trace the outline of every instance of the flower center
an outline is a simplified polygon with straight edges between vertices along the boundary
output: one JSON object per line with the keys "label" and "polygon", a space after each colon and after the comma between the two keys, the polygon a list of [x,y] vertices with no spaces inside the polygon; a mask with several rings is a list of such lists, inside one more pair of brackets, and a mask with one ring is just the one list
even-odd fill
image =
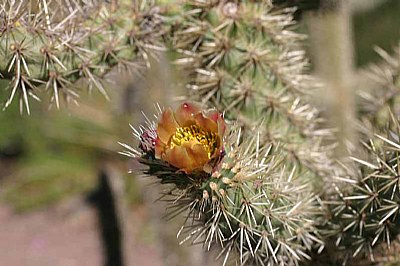
{"label": "flower center", "polygon": [[203,130],[197,125],[192,125],[188,127],[183,127],[177,128],[175,134],[171,137],[170,144],[170,149],[176,146],[180,146],[184,143],[188,142],[192,140],[197,140],[204,148],[208,155],[209,160],[217,147],[217,134]]}

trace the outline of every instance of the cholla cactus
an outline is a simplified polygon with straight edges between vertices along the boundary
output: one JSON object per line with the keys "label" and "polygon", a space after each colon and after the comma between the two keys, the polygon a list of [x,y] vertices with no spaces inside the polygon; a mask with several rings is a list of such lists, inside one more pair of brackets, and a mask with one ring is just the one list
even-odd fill
{"label": "cholla cactus", "polygon": [[231,254],[239,255],[230,257],[241,265],[298,265],[299,261],[310,258],[306,253],[317,244],[322,246],[315,228],[314,217],[318,211],[315,199],[308,186],[299,179],[296,169],[286,169],[280,146],[271,143],[266,146],[260,146],[260,134],[256,134],[253,138],[242,139],[240,127],[232,126],[226,133],[224,119],[215,111],[202,112],[198,106],[185,102],[175,113],[169,108],[163,111],[159,109],[160,122],[147,121],[147,126],[134,130],[136,138],[140,141],[139,150],[122,143],[127,150],[122,154],[136,158],[148,167],[146,174],[156,176],[162,184],[172,184],[172,188],[165,193],[165,198],[170,204],[170,217],[186,212],[186,221],[177,235],[186,234],[182,242],[202,243],[207,250],[217,245],[221,250],[219,257],[223,257],[223,264],[227,262]]}
{"label": "cholla cactus", "polygon": [[190,79],[187,85],[191,99],[212,105],[225,112],[227,118],[236,120],[245,127],[245,135],[263,119],[261,143],[282,143],[282,152],[288,156],[287,161],[298,162],[301,167],[305,166],[319,174],[329,168],[329,161],[320,146],[319,138],[330,131],[318,130],[317,125],[319,121],[317,110],[307,102],[308,94],[314,91],[317,83],[305,74],[308,63],[304,56],[304,51],[299,48],[298,41],[304,37],[290,30],[294,22],[292,16],[293,9],[276,10],[270,0],[254,1],[184,0],[175,27],[173,46],[181,57],[176,62],[189,72]]}
{"label": "cholla cactus", "polygon": [[[310,77],[303,73],[307,64],[303,51],[297,50],[297,40],[303,38],[287,29],[293,23],[290,9],[281,12],[273,11],[273,6],[267,1],[196,1],[185,1],[174,26],[173,47],[179,54],[178,64],[188,71],[190,79],[188,85],[190,98],[223,110],[226,118],[237,121],[238,128],[243,128],[242,138],[234,128],[223,141],[223,150],[215,157],[209,157],[211,164],[207,163],[199,171],[191,172],[195,160],[190,157],[199,151],[171,152],[176,146],[175,139],[189,141],[201,131],[193,129],[178,129],[183,125],[178,120],[178,126],[172,126],[168,136],[163,141],[161,147],[168,147],[163,154],[157,146],[157,137],[142,147],[154,147],[154,152],[130,150],[126,155],[140,157],[141,162],[149,166],[147,174],[156,176],[164,183],[170,183],[174,186],[165,196],[176,196],[171,200],[172,216],[187,211],[187,223],[179,233],[188,233],[183,241],[202,242],[207,249],[218,245],[222,250],[220,255],[226,263],[230,254],[238,254],[237,264],[276,265],[297,265],[301,260],[309,258],[308,252],[317,244],[323,247],[314,226],[315,216],[318,210],[309,184],[304,181],[314,176],[310,169],[318,173],[329,170],[330,162],[321,147],[319,138],[328,131],[317,130],[318,114],[315,108],[305,102],[309,91],[313,86]],[[153,123],[151,129],[136,133],[139,139],[148,139],[148,135],[159,136],[160,127]],[[164,113],[159,123],[164,124]],[[260,132],[254,137],[254,129]]]}
{"label": "cholla cactus", "polygon": [[[95,1],[62,1],[55,4],[48,0],[28,1],[4,0],[0,5],[0,73],[2,77],[9,79],[10,96],[4,107],[8,107],[15,97],[19,97],[21,110],[25,104],[27,113],[30,113],[28,97],[39,100],[38,90],[43,89],[49,93],[51,103],[59,107],[61,97],[65,98],[66,102],[76,102],[78,95],[75,84],[79,80],[84,80],[89,88],[95,87],[108,98],[103,82],[105,76],[114,66],[139,70],[149,64],[149,58],[155,51],[164,49],[160,39],[164,31],[160,9],[153,6],[152,1],[143,0],[137,1],[119,1],[118,8],[103,1],[99,2]],[[112,1],[115,5],[118,1]]]}
{"label": "cholla cactus", "polygon": [[374,261],[374,248],[383,242],[389,247],[392,241],[400,232],[400,171],[399,167],[400,155],[400,126],[397,119],[392,118],[393,124],[387,131],[387,135],[376,135],[366,146],[369,157],[365,160],[353,158],[358,165],[353,169],[347,168],[348,175],[339,177],[339,180],[344,181],[347,186],[340,185],[336,186],[337,194],[327,204],[330,216],[328,222],[328,234],[333,237],[337,246],[345,252],[344,261],[356,257],[360,259],[364,254],[369,260]]}

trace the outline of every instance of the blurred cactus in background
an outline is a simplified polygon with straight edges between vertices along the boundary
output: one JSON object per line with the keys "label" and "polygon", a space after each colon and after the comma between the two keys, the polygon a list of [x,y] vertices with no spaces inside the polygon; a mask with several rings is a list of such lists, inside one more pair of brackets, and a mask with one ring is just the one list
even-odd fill
{"label": "blurred cactus in background", "polygon": [[400,112],[398,102],[399,102],[400,82],[400,48],[397,46],[394,50],[393,56],[386,51],[380,48],[375,49],[382,59],[381,62],[372,65],[366,72],[367,76],[376,84],[376,88],[371,91],[359,90],[360,99],[360,118],[364,125],[372,131],[375,130],[379,132],[387,126],[391,119],[390,112],[394,113],[396,117],[399,116]]}
{"label": "blurred cactus in background", "polygon": [[151,1],[114,1],[110,4],[94,1],[86,1],[80,2],[67,0],[56,3],[45,0],[25,0],[21,1],[7,0],[0,5],[1,26],[0,37],[0,55],[2,59],[0,65],[0,72],[2,77],[10,80],[8,89],[10,94],[3,108],[7,108],[18,96],[22,113],[23,105],[29,115],[29,97],[38,100],[42,99],[41,92],[45,91],[50,97],[50,104],[60,108],[60,98],[64,98],[66,103],[72,102],[76,103],[79,94],[76,83],[83,80],[89,89],[96,88],[108,99],[107,93],[103,84],[105,76],[112,67],[137,71],[144,67],[149,66],[149,59],[155,51],[163,50],[161,39],[164,30],[159,8],[153,6]]}

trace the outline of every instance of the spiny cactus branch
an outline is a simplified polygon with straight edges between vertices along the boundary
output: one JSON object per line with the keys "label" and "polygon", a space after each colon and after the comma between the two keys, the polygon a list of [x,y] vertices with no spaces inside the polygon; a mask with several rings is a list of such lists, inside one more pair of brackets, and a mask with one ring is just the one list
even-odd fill
{"label": "spiny cactus branch", "polygon": [[[189,90],[190,98],[216,107],[224,111],[227,118],[237,120],[245,129],[245,134],[252,134],[251,129],[259,124],[262,116],[262,143],[282,143],[282,150],[288,157],[288,161],[296,162],[302,160],[297,166],[310,168],[312,172],[322,174],[323,169],[332,168],[323,147],[321,139],[332,136],[331,130],[318,130],[320,123],[319,114],[316,108],[307,102],[310,94],[320,85],[307,74],[308,61],[298,42],[305,37],[291,30],[295,23],[292,16],[294,10],[290,8],[277,10],[270,1],[249,1],[245,0],[230,2],[214,0],[201,1],[195,0],[184,0],[173,32],[172,46],[179,54],[176,64],[186,71],[190,78],[186,86]],[[310,143],[321,143],[320,148]],[[319,158],[326,158],[324,162]]]}
{"label": "spiny cactus branch", "polygon": [[[174,158],[157,155],[157,144],[168,127],[166,123],[173,124],[168,117],[170,112],[164,110],[156,116],[161,117],[158,124],[147,119],[146,126],[134,131],[139,143],[139,150],[122,143],[126,150],[122,154],[135,158],[148,167],[143,171],[147,175],[156,176],[162,184],[173,185],[160,197],[169,203],[167,218],[172,218],[182,214],[186,216],[185,223],[177,235],[182,238],[182,243],[202,244],[207,251],[217,246],[221,251],[218,257],[222,259],[224,265],[231,259],[242,265],[298,265],[300,261],[310,259],[308,252],[316,246],[322,249],[323,244],[316,229],[314,216],[319,212],[317,201],[308,184],[299,177],[299,171],[294,167],[287,168],[280,144],[262,145],[260,132],[251,138],[244,138],[240,127],[233,125],[223,140],[223,151],[216,161],[211,160],[212,167],[205,166],[202,170],[188,172],[173,166],[167,160],[174,162]],[[185,117],[176,112],[175,117],[182,123],[181,117]],[[166,151],[166,155],[178,153]],[[175,144],[166,149],[175,149]],[[190,156],[180,160],[190,160]]]}
{"label": "spiny cactus branch", "polygon": [[365,257],[374,262],[374,247],[386,242],[388,248],[399,233],[400,197],[400,172],[399,168],[400,156],[400,146],[399,142],[400,126],[399,121],[392,115],[390,126],[385,135],[377,134],[368,143],[364,143],[368,155],[367,159],[352,158],[356,163],[353,169],[347,167],[347,175],[340,177],[341,182],[345,182],[346,186],[339,184],[335,187],[337,195],[327,202],[328,213],[328,229],[327,234],[333,238],[337,247],[344,252],[345,262],[353,258],[360,258]]}
{"label": "spiny cactus branch", "polygon": [[140,70],[150,66],[149,59],[165,49],[161,40],[164,33],[163,19],[159,8],[155,7],[151,1],[144,0],[131,3],[127,1],[120,1],[117,9],[113,8],[118,3],[114,0],[111,4],[86,1],[82,3],[67,1],[56,4],[46,0],[41,0],[36,11],[31,8],[31,0],[18,1],[6,0],[0,6],[1,27],[0,36],[0,55],[5,59],[0,62],[0,72],[3,77],[9,79],[11,93],[3,108],[7,108],[17,95],[29,114],[29,97],[39,100],[39,91],[45,91],[50,94],[50,102],[59,108],[62,96],[66,102],[76,102],[79,95],[77,81],[83,80],[89,88],[97,88],[108,100],[108,96],[104,85],[104,79],[111,68]]}

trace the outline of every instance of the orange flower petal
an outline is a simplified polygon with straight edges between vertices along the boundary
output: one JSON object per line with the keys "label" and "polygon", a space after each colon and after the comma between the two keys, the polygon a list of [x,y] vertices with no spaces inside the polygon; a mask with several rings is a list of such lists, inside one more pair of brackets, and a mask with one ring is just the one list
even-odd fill
{"label": "orange flower petal", "polygon": [[217,111],[216,110],[212,110],[206,113],[206,117],[207,117],[216,122],[217,122],[218,119],[221,118],[221,114]]}
{"label": "orange flower petal", "polygon": [[185,146],[187,149],[188,154],[191,158],[191,160],[195,162],[196,168],[202,167],[203,165],[209,161],[208,155],[202,144],[201,144],[196,140],[192,140],[184,144],[184,148]]}
{"label": "orange flower petal", "polygon": [[166,150],[165,155],[163,159],[168,162],[172,165],[189,173],[196,169],[200,168],[209,161],[207,153],[204,148],[201,144],[194,140],[185,143],[181,146],[175,146],[174,148]]}
{"label": "orange flower petal", "polygon": [[216,122],[208,118],[204,117],[202,113],[201,113],[194,115],[194,119],[199,126],[203,129],[210,132],[218,133],[218,126]]}
{"label": "orange flower petal", "polygon": [[218,126],[218,132],[221,137],[224,133],[226,128],[226,124],[225,122],[222,114],[215,110],[211,110],[213,111],[209,111],[206,115],[206,117],[216,122]]}
{"label": "orange flower petal", "polygon": [[167,108],[163,113],[161,118],[158,124],[157,130],[157,134],[159,138],[162,142],[166,144],[169,140],[172,135],[176,132],[176,128],[180,126],[178,124],[174,117],[173,112],[171,108]]}
{"label": "orange flower petal", "polygon": [[196,114],[201,113],[201,109],[199,105],[198,104],[190,103],[183,103],[182,105],[178,107],[175,113],[176,120],[179,124],[181,126],[186,127],[184,126],[189,126],[193,124],[193,116]]}
{"label": "orange flower petal", "polygon": [[217,121],[218,129],[218,134],[220,137],[222,139],[225,133],[226,128],[226,124],[223,118],[222,119],[221,115]]}
{"label": "orange flower petal", "polygon": [[159,159],[160,159],[162,155],[165,152],[166,146],[158,137],[155,140],[155,157]]}
{"label": "orange flower petal", "polygon": [[221,150],[223,149],[222,146],[222,139],[219,135],[217,141],[217,147],[214,152],[211,156],[211,158],[217,158],[220,154]]}
{"label": "orange flower petal", "polygon": [[193,163],[187,152],[186,148],[182,146],[175,146],[175,147],[171,149],[167,149],[166,151],[163,159],[172,165],[178,168],[186,171],[187,170],[192,170],[193,168]]}

